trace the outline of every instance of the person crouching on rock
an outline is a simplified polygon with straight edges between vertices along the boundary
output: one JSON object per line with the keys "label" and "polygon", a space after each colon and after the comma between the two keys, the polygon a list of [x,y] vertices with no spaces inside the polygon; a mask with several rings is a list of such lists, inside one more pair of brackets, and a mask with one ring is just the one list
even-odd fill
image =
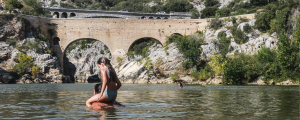
{"label": "person crouching on rock", "polygon": [[117,76],[115,71],[111,64],[109,59],[105,57],[101,57],[97,62],[98,67],[100,68],[100,72],[102,77],[102,84],[100,93],[96,94],[86,101],[86,106],[90,108],[91,107],[93,102],[102,102],[107,103],[114,102],[117,96],[117,90],[122,86],[120,81]]}

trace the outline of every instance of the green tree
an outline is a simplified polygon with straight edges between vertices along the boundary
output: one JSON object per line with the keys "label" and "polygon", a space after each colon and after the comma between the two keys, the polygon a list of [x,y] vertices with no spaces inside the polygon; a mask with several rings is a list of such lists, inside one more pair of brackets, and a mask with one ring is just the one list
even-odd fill
{"label": "green tree", "polygon": [[201,18],[204,18],[211,17],[215,16],[216,12],[218,9],[218,7],[208,7],[204,9],[201,11]]}
{"label": "green tree", "polygon": [[201,39],[198,40],[192,37],[188,36],[182,36],[176,35],[178,36],[173,36],[168,38],[169,43],[170,42],[174,42],[177,43],[177,46],[180,52],[183,53],[183,58],[185,58],[185,60],[182,64],[182,65],[185,69],[189,69],[199,64],[199,62],[200,56],[202,52],[201,43],[202,42]]}
{"label": "green tree", "polygon": [[4,8],[10,11],[12,11],[12,10],[17,8],[20,9],[24,6],[17,0],[9,0],[5,2],[5,7]]}
{"label": "green tree", "polygon": [[222,17],[229,16],[231,12],[231,9],[229,8],[223,7],[225,8],[220,9],[216,11],[216,14],[220,15],[220,17]]}
{"label": "green tree", "polygon": [[[33,10],[31,9],[33,8],[34,9],[34,13],[33,11],[32,15],[37,16],[41,16],[46,15],[46,12],[42,6],[42,3],[41,3],[36,0],[24,0],[24,1],[26,4],[27,5],[31,7],[33,7],[31,8],[24,9],[27,10]],[[24,11],[27,12],[29,11]]]}
{"label": "green tree", "polygon": [[176,12],[188,12],[192,9],[194,8],[193,5],[188,2],[189,1],[183,0],[168,0],[164,7],[162,8],[167,12],[173,11]]}
{"label": "green tree", "polygon": [[215,0],[205,0],[204,5],[205,3],[205,7],[210,7],[215,6],[219,4],[219,1]]}
{"label": "green tree", "polygon": [[18,74],[25,75],[23,74],[31,73],[31,70],[34,65],[34,61],[31,56],[27,55],[28,54],[19,53],[18,58],[18,64],[16,66],[17,70],[16,68]]}
{"label": "green tree", "polygon": [[191,10],[192,14],[191,19],[199,19],[200,15],[199,11],[195,10],[197,9],[192,9],[194,10]]}
{"label": "green tree", "polygon": [[35,11],[34,8],[33,8],[29,6],[26,6],[21,9],[21,10],[23,14],[29,15],[33,15]]}

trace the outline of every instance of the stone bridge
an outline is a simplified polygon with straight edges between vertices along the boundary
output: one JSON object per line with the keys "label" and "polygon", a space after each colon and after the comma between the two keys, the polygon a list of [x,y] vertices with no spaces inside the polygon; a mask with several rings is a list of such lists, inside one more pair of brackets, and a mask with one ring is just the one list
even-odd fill
{"label": "stone bridge", "polygon": [[186,13],[174,12],[170,14],[163,14],[145,13],[127,12],[109,11],[88,10],[78,9],[66,9],[60,8],[62,9],[47,8],[51,13],[51,15],[55,18],[114,18],[133,19],[170,19],[185,18],[189,19],[191,16],[191,14],[190,13]]}
{"label": "stone bridge", "polygon": [[[28,19],[35,28],[41,26],[43,34],[48,36],[51,40],[51,45],[54,50],[61,61],[63,63],[63,58],[66,48],[73,42],[79,40],[85,39],[89,39],[98,40],[104,43],[109,49],[112,55],[113,62],[117,57],[125,57],[125,55],[129,50],[129,49],[134,42],[142,38],[152,38],[158,41],[163,45],[166,41],[166,37],[174,34],[187,35],[193,34],[197,31],[201,31],[205,29],[208,23],[209,23],[207,19],[171,19],[167,20],[163,19],[158,20],[158,19],[153,20],[147,19],[148,20],[134,19],[106,19],[96,18],[92,19],[86,18],[77,19],[73,18],[68,19],[44,18],[29,16],[23,16]],[[242,15],[242,17],[246,17],[249,19],[254,19],[254,14]],[[51,36],[48,32],[55,29],[56,33]]]}

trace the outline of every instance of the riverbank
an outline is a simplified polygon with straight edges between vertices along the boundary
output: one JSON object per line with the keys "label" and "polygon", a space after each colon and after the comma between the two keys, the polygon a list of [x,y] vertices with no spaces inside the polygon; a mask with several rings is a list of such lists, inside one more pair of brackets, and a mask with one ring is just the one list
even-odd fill
{"label": "riverbank", "polygon": [[[170,78],[163,79],[159,79],[143,80],[144,79],[139,80],[129,79],[121,80],[122,83],[129,84],[172,84],[182,82],[180,83],[187,84],[198,84],[203,86],[210,85],[230,85],[230,84],[223,82],[223,76],[217,76],[213,78],[208,79],[204,81],[198,80],[193,80],[191,77],[187,76],[185,77],[183,77],[178,80],[175,81]],[[295,82],[291,81],[293,80],[288,80],[280,82],[275,82],[272,80],[271,80],[268,82],[264,82],[260,77],[259,79],[253,82],[246,84],[244,85],[299,85],[299,81]]]}

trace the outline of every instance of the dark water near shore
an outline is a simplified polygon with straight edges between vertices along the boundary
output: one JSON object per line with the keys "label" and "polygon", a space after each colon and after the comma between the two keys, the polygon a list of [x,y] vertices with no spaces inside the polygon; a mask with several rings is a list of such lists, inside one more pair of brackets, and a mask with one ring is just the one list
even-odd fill
{"label": "dark water near shore", "polygon": [[85,101],[94,94],[92,93],[93,84],[31,84],[27,85],[11,84],[0,84],[0,119],[99,119],[103,118],[130,119],[155,119],[159,118],[168,119],[222,119],[238,120],[245,119],[255,120],[260,119],[280,119],[278,120],[288,119],[292,120],[299,119],[299,86],[212,86],[202,87],[198,85],[184,85],[183,89],[178,88],[176,84],[170,85],[152,85],[124,84],[118,93],[117,101],[125,105],[127,108],[118,108],[110,110],[95,111],[87,110],[85,106]]}

